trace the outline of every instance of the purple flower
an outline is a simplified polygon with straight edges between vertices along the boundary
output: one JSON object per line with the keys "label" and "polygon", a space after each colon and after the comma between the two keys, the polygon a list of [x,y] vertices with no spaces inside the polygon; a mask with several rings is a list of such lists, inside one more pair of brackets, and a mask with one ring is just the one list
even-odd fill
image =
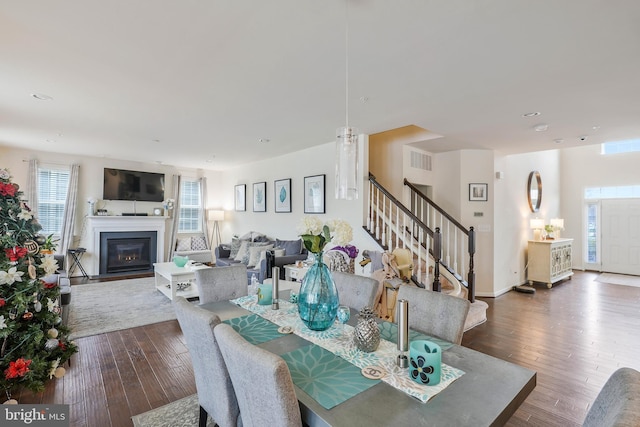
{"label": "purple flower", "polygon": [[359,252],[359,250],[355,246],[348,244],[344,246],[337,246],[332,249],[333,250],[339,250],[345,252],[349,257],[350,258],[356,258]]}

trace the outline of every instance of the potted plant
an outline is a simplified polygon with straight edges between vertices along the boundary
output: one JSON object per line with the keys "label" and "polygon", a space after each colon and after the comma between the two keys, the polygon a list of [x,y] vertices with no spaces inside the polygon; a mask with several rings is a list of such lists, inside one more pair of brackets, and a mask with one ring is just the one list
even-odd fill
{"label": "potted plant", "polygon": [[54,235],[50,233],[50,235],[46,237],[44,242],[41,246],[41,253],[46,254],[53,254],[57,246],[57,241],[58,243],[59,239],[54,239]]}

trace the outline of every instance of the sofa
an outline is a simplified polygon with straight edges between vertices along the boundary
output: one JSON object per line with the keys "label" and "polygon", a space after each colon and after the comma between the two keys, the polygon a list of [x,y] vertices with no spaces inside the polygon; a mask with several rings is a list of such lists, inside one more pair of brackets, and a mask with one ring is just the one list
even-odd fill
{"label": "sofa", "polygon": [[284,266],[308,259],[308,252],[304,247],[301,239],[291,240],[272,239],[265,236],[251,233],[249,238],[234,238],[231,243],[224,243],[215,248],[215,266],[228,266],[243,262],[247,267],[247,278],[249,284],[254,274],[259,283],[263,283],[264,279],[271,277],[271,268],[275,266],[280,267],[280,278],[285,279]]}

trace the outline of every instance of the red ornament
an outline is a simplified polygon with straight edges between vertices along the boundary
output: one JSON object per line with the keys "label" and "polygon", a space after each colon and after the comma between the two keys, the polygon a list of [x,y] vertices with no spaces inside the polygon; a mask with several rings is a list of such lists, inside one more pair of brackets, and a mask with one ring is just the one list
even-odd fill
{"label": "red ornament", "polygon": [[64,342],[60,340],[59,339],[58,347],[63,351],[67,350],[66,349],[66,346]]}
{"label": "red ornament", "polygon": [[59,285],[58,284],[54,282],[48,283],[50,282],[44,282],[43,280],[44,286],[46,289],[50,289],[54,288]]}
{"label": "red ornament", "polygon": [[7,196],[14,196],[17,190],[16,186],[14,184],[8,183],[0,183],[0,195]]}
{"label": "red ornament", "polygon": [[34,316],[32,312],[30,312],[28,311],[24,313],[22,317],[26,320],[31,320],[33,317]]}
{"label": "red ornament", "polygon": [[0,307],[3,307],[6,303],[5,299],[4,298],[0,298]]}

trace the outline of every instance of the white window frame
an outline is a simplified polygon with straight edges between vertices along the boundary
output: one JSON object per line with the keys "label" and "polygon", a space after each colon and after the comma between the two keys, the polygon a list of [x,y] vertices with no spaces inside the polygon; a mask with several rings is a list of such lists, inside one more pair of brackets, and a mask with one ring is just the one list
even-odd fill
{"label": "white window frame", "polygon": [[[56,238],[61,238],[63,219],[71,172],[70,167],[43,164],[38,167],[37,181],[38,204],[35,208],[38,221],[43,228],[40,232],[45,235],[52,235]],[[50,211],[52,206],[56,206],[54,210],[60,214],[44,215],[44,213]],[[66,175],[66,185],[63,189],[64,182],[56,183],[63,180]],[[56,175],[56,180],[52,182],[51,177]],[[51,219],[55,215],[55,219],[53,225]]]}
{"label": "white window frame", "polygon": [[[203,228],[202,219],[203,213],[201,180],[190,178],[183,178],[181,182],[179,210],[178,233],[203,233]],[[186,186],[191,186],[195,184],[197,188],[197,193],[190,192],[187,195]],[[195,212],[196,218],[191,214]]]}

